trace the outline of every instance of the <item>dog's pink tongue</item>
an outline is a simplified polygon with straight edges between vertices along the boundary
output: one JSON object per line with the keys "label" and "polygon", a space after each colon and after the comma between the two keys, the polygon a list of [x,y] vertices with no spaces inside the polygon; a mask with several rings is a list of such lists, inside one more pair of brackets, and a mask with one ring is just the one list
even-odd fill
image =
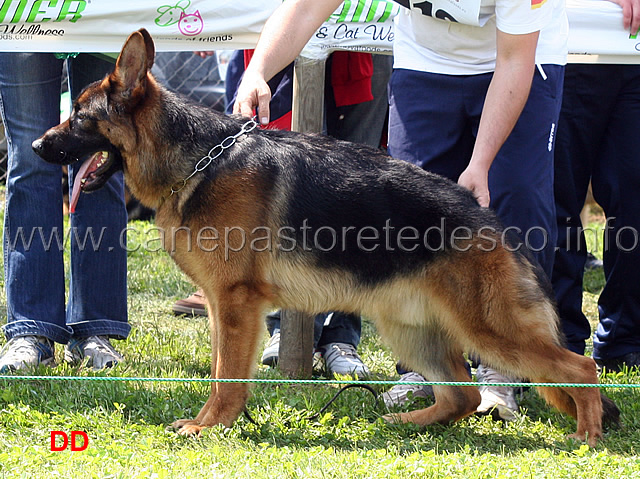
{"label": "dog's pink tongue", "polygon": [[71,195],[70,200],[70,212],[75,214],[75,209],[81,193],[82,180],[85,178],[89,169],[96,158],[97,155],[93,155],[82,164],[75,178]]}

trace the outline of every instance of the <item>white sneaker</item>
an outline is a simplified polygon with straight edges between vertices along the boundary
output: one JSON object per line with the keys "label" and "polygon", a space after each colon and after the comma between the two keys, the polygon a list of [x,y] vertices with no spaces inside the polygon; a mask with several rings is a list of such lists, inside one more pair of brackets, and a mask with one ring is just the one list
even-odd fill
{"label": "white sneaker", "polygon": [[512,383],[517,381],[502,375],[491,368],[479,364],[476,373],[476,379],[480,383],[479,388],[482,400],[477,409],[478,414],[490,414],[496,419],[501,419],[505,421],[512,421],[517,418],[518,406],[515,397],[515,388],[504,386],[492,386],[491,383]]}
{"label": "white sneaker", "polygon": [[350,344],[335,342],[320,347],[325,363],[327,371],[333,374],[365,376],[369,374],[369,370],[358,355],[354,346]]}
{"label": "white sneaker", "polygon": [[108,336],[90,336],[92,337],[72,339],[65,347],[64,355],[67,362],[76,364],[84,361],[95,370],[99,370],[112,367],[125,359],[111,344]]}
{"label": "white sneaker", "polygon": [[263,352],[261,360],[262,364],[267,365],[273,367],[277,364],[279,356],[279,350],[280,332],[276,332],[269,340]]}
{"label": "white sneaker", "polygon": [[[397,384],[388,391],[382,394],[384,404],[388,407],[404,405],[411,400],[417,398],[425,398],[434,397],[432,386],[428,385],[414,384]],[[415,383],[426,382],[426,379],[418,373],[414,372],[409,372],[404,374],[400,377],[399,381],[410,383]]]}
{"label": "white sneaker", "polygon": [[54,342],[44,336],[26,336],[14,337],[5,345],[0,353],[0,374],[4,374],[13,371],[27,369],[41,364],[46,365],[53,365],[54,361]]}

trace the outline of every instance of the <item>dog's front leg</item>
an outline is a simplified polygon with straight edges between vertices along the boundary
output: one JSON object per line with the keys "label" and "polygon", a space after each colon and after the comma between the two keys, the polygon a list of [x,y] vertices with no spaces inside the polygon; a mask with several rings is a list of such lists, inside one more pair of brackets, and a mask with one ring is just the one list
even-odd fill
{"label": "dog's front leg", "polygon": [[[216,302],[214,314],[216,319],[211,323],[215,332],[212,336],[212,377],[219,379],[242,379],[251,377],[259,335],[262,330],[261,322],[262,302],[259,297],[250,294],[245,286],[239,289],[246,292],[240,294],[234,289],[229,293],[222,295],[224,299]],[[178,434],[187,435],[199,434],[205,428],[220,424],[230,427],[244,408],[248,395],[248,384],[220,382],[212,384],[211,395],[194,421],[185,420],[178,421],[173,425],[180,428]]]}
{"label": "dog's front leg", "polygon": [[[211,345],[211,377],[216,378],[218,352],[218,327],[213,313],[214,309],[211,303],[207,300],[207,308],[209,319],[209,325]],[[211,406],[217,393],[218,383],[213,382],[211,385],[211,392],[207,401],[195,419],[183,419],[175,421],[172,425],[173,428],[180,429],[184,426],[191,425],[199,425],[201,421]]]}

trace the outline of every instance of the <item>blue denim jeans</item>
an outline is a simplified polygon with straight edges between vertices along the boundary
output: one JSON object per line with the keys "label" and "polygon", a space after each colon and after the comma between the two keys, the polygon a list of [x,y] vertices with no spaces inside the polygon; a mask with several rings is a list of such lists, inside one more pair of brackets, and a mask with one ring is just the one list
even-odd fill
{"label": "blue denim jeans", "polygon": [[[30,144],[60,120],[60,90],[63,62],[50,53],[0,53],[0,109],[5,127],[9,153],[3,240],[8,322],[4,329],[7,338],[29,335],[41,335],[60,343],[67,343],[71,337],[106,335],[121,339],[126,338],[130,330],[127,320],[126,250],[122,247],[127,218],[122,174],[114,175],[102,189],[92,194],[82,194],[75,213],[70,217],[70,230],[63,227],[61,166],[46,163],[33,152]],[[100,78],[112,68],[112,64],[85,53],[68,62],[72,98],[89,82]],[[63,253],[66,243],[70,243],[69,299],[65,302],[65,275]],[[78,168],[78,164],[69,166],[70,185]]]}

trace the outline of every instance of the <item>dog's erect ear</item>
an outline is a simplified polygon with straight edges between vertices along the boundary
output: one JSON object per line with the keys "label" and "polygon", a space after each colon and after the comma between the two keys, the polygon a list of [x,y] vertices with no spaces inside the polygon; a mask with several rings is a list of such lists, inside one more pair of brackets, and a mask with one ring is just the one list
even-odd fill
{"label": "dog's erect ear", "polygon": [[147,61],[147,70],[151,70],[154,63],[155,55],[155,48],[154,43],[151,36],[146,29],[142,28],[136,33],[140,33],[143,37],[146,51]]}
{"label": "dog's erect ear", "polygon": [[115,93],[119,95],[122,101],[131,104],[137,103],[144,94],[147,74],[153,65],[155,53],[155,49],[152,38],[145,29],[141,29],[130,35],[125,43],[117,60],[115,69],[109,78]]}

